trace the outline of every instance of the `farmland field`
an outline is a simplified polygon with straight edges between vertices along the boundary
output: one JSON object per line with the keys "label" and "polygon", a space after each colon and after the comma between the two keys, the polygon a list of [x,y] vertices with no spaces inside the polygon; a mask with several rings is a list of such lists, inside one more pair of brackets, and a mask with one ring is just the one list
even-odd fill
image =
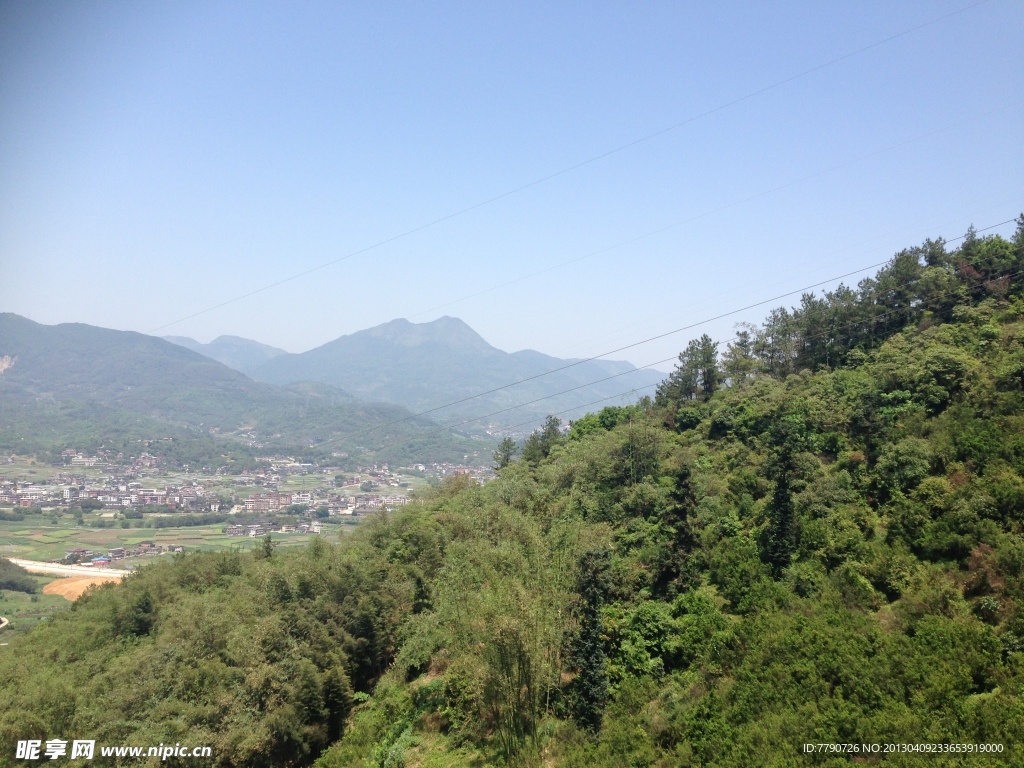
{"label": "farmland field", "polygon": [[[155,528],[92,528],[87,524],[79,527],[64,518],[54,525],[45,517],[15,522],[0,522],[0,556],[15,557],[36,560],[56,560],[62,558],[66,551],[81,547],[100,553],[115,547],[135,548],[142,542],[148,541],[161,546],[184,546],[188,551],[236,548],[248,549],[255,545],[255,540],[245,537],[228,537],[223,532],[227,522],[202,526]],[[308,543],[312,538],[311,534],[293,533],[284,534],[276,533],[272,536],[281,546],[292,546]],[[325,523],[322,536],[331,538],[351,529],[358,523],[354,520],[339,524]],[[119,565],[133,565],[150,561],[152,556],[122,560]]]}

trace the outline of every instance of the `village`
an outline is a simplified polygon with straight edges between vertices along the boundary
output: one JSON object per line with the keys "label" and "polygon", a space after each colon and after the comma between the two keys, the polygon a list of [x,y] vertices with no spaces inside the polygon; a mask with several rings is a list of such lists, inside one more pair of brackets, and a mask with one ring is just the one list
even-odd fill
{"label": "village", "polygon": [[[115,463],[121,456],[90,455],[69,450],[63,453],[64,468],[46,479],[28,480],[22,477],[0,475],[0,507],[81,508],[112,510],[160,508],[170,511],[273,513],[283,511],[327,511],[329,516],[367,514],[382,509],[391,510],[409,503],[411,490],[451,475],[466,474],[483,483],[494,477],[491,468],[448,464],[417,465],[392,471],[387,464],[362,467],[353,472],[344,472],[341,468],[300,463],[288,456],[257,457],[257,468],[240,470],[239,474],[174,472],[163,467],[161,458],[144,453],[127,464]],[[156,479],[173,475],[182,482],[157,484]]]}
{"label": "village", "polygon": [[321,466],[286,456],[263,456],[236,471],[198,472],[190,468],[169,466],[161,456],[143,452],[137,457],[101,451],[89,452],[66,450],[56,462],[46,464],[13,456],[0,458],[0,552],[56,563],[101,568],[136,568],[152,557],[201,549],[253,546],[254,540],[272,534],[281,544],[296,545],[315,535],[337,535],[371,514],[395,511],[450,476],[466,475],[483,484],[494,477],[491,468],[448,464],[416,464],[395,469],[386,464],[353,467]]}

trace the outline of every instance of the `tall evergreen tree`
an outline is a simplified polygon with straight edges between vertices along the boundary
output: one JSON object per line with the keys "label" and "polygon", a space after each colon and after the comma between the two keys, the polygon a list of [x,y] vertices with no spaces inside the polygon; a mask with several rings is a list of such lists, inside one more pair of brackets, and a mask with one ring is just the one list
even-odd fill
{"label": "tall evergreen tree", "polygon": [[700,339],[691,340],[684,351],[679,354],[676,367],[666,380],[661,383],[657,389],[655,401],[659,406],[676,405],[696,398],[707,402],[721,383],[722,376],[718,360],[718,343],[714,341],[705,333]]}
{"label": "tall evergreen tree", "polygon": [[694,484],[691,467],[688,463],[681,463],[674,473],[674,486],[660,520],[667,529],[669,546],[659,565],[654,582],[656,591],[663,594],[683,591],[690,587],[693,568],[691,554],[697,544],[693,531],[693,518],[697,504],[697,491]]}
{"label": "tall evergreen tree", "polygon": [[749,378],[756,368],[756,361],[753,354],[753,339],[756,328],[749,324],[741,324],[733,341],[728,344],[722,359],[722,373],[725,380],[731,385],[736,385]]}
{"label": "tall evergreen tree", "polygon": [[494,467],[497,470],[502,469],[510,464],[518,452],[518,447],[515,441],[510,437],[505,437],[493,453]]}
{"label": "tall evergreen tree", "polygon": [[541,428],[530,435],[524,443],[521,454],[523,459],[532,465],[536,465],[550,454],[551,450],[561,439],[561,420],[554,416],[549,415]]}
{"label": "tall evergreen tree", "polygon": [[578,564],[578,628],[569,648],[569,660],[578,672],[573,682],[570,700],[573,718],[581,728],[594,732],[600,729],[604,708],[608,698],[608,682],[607,657],[602,637],[603,631],[600,609],[606,599],[608,591],[608,571],[610,567],[610,553],[606,550],[592,550],[583,554]]}
{"label": "tall evergreen tree", "polygon": [[769,475],[774,481],[774,487],[767,508],[769,521],[763,553],[763,558],[777,578],[789,564],[797,544],[797,526],[792,485],[796,468],[796,456],[802,446],[802,427],[793,418],[785,417],[773,426],[770,433],[772,452],[768,467]]}

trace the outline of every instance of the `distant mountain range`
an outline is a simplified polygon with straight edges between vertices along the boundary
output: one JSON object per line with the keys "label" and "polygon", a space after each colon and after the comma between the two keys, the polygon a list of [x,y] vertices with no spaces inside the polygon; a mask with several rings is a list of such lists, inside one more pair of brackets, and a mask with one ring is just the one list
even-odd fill
{"label": "distant mountain range", "polygon": [[[646,395],[665,375],[657,371],[637,369],[627,362],[596,360],[584,362],[561,359],[530,350],[508,353],[493,347],[462,320],[445,316],[432,322],[418,324],[399,319],[337,339],[305,353],[292,354],[236,337],[223,337],[206,346],[191,341],[190,347],[232,366],[222,339],[230,339],[234,357],[247,363],[232,365],[259,380],[281,386],[310,380],[337,387],[360,398],[388,402],[420,413],[467,397],[472,399],[430,414],[441,423],[459,422],[537,400],[541,401],[499,413],[463,428],[528,432],[549,413],[557,412],[570,419],[618,399],[585,408],[590,403],[634,389]],[[259,354],[268,354],[274,353],[256,367],[248,367]],[[476,397],[472,396],[519,381],[524,383]],[[639,394],[629,394],[625,398],[634,401]]]}
{"label": "distant mountain range", "polygon": [[218,361],[235,370],[248,374],[274,357],[287,354],[285,350],[280,349],[251,340],[235,336],[223,335],[205,344],[188,337],[174,336],[162,337],[166,340]]}
{"label": "distant mountain range", "polygon": [[[528,350],[508,354],[492,346],[462,321],[448,316],[422,325],[400,319],[340,338],[299,355],[238,337],[221,337],[207,345],[177,336],[167,339],[79,324],[43,325],[13,314],[0,312],[0,449],[21,452],[153,439],[206,441],[206,453],[216,456],[219,443],[272,448],[327,446],[329,451],[394,460],[457,460],[474,453],[485,463],[494,443],[465,436],[473,431],[527,433],[551,412],[568,419],[621,400],[615,396],[634,389],[645,393],[663,377],[659,372],[638,370],[626,362],[563,360]],[[412,415],[465,398],[464,402],[422,418]],[[505,411],[460,427],[459,422],[495,412]],[[441,428],[447,423],[460,435]]]}
{"label": "distant mountain range", "polygon": [[258,382],[217,361],[160,338],[79,324],[43,325],[13,314],[0,312],[0,449],[17,450],[24,446],[55,445],[73,440],[88,442],[110,437],[200,436],[271,445],[308,446],[330,441],[335,450],[362,452],[410,438],[420,460],[459,459],[479,442],[447,434],[429,419],[415,416],[395,404],[366,402],[321,382],[295,382],[286,387]]}

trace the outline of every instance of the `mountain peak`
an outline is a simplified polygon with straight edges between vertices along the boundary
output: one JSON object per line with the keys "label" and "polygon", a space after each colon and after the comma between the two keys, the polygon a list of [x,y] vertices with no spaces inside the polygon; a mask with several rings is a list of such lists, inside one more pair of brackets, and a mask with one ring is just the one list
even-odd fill
{"label": "mountain peak", "polygon": [[[623,387],[650,387],[663,377],[660,373],[635,369],[628,363],[599,360],[574,362],[570,367],[562,360],[529,350],[509,354],[492,346],[461,319],[445,316],[422,324],[398,319],[339,338],[302,354],[278,356],[253,372],[258,380],[284,385],[305,380],[324,382],[363,398],[398,404],[417,412],[445,408],[445,418],[465,418],[471,429],[520,429],[529,418],[539,423],[552,411],[572,418],[598,396],[623,402]],[[508,385],[513,382],[518,384],[513,391]],[[479,416],[493,410],[491,416]]]}
{"label": "mountain peak", "polygon": [[353,336],[365,335],[377,339],[382,339],[400,346],[413,347],[429,344],[439,344],[450,348],[471,351],[497,351],[463,320],[449,316],[443,316],[435,320],[423,323],[415,323],[403,318],[393,320],[358,333]]}

